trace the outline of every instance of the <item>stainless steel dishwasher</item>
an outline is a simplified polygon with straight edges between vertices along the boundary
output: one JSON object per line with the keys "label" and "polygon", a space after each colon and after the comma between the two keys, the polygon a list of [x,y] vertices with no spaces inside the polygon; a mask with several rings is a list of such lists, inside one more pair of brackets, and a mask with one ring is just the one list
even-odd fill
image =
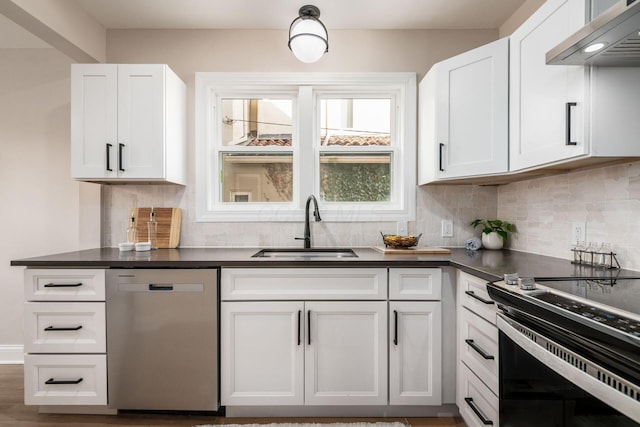
{"label": "stainless steel dishwasher", "polygon": [[214,411],[218,409],[218,362],[217,269],[113,269],[107,271],[107,327],[108,407],[120,409],[154,410]]}

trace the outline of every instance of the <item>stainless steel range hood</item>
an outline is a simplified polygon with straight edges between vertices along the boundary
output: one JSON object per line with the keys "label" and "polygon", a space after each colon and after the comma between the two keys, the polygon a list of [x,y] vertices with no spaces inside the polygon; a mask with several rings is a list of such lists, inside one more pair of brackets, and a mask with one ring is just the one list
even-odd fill
{"label": "stainless steel range hood", "polygon": [[[640,66],[640,0],[621,0],[577,32],[551,50],[546,55],[546,63],[550,65],[586,65],[609,66]],[[584,52],[585,48],[600,42],[606,44],[602,49],[592,52]]]}

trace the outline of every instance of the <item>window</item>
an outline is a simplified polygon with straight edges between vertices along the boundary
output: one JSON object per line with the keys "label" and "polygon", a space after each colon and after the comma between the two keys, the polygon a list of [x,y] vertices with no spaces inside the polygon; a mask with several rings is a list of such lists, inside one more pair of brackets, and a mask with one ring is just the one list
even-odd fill
{"label": "window", "polygon": [[308,195],[313,194],[318,198],[324,221],[407,221],[415,218],[416,86],[414,73],[320,74],[258,73],[196,73],[196,151],[197,157],[196,186],[197,221],[299,221],[303,216],[304,205]]}

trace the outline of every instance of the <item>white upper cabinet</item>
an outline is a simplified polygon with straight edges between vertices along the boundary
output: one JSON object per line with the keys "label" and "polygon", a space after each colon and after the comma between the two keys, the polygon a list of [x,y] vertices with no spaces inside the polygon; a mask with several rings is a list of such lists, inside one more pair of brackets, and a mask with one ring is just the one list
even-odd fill
{"label": "white upper cabinet", "polygon": [[640,92],[640,67],[602,67],[546,65],[545,56],[547,52],[583,26],[590,12],[599,13],[609,2],[581,0],[547,0],[510,38],[510,170],[515,171],[550,166],[561,163],[576,166],[640,155],[640,146],[637,142],[637,136],[640,132],[640,122],[636,119]]}
{"label": "white upper cabinet", "polygon": [[509,40],[504,38],[435,64],[419,85],[419,184],[451,178],[501,173],[508,172],[508,62]]}
{"label": "white upper cabinet", "polygon": [[545,61],[546,53],[585,24],[585,0],[548,0],[520,27],[511,35],[510,54],[510,170],[517,170],[586,154],[588,149],[584,134],[586,71],[584,66],[549,66]]}
{"label": "white upper cabinet", "polygon": [[132,181],[167,182],[179,184],[186,184],[186,86],[168,66],[160,64],[133,65],[129,64],[73,64],[71,80],[71,170],[73,178],[90,181]]}

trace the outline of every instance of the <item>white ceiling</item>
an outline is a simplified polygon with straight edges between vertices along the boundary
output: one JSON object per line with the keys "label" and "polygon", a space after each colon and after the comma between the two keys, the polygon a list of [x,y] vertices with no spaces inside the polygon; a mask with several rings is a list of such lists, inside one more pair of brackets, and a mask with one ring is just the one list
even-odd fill
{"label": "white ceiling", "polygon": [[291,22],[298,14],[299,7],[312,3],[320,9],[322,22],[330,29],[498,29],[526,0],[235,0],[64,0],[74,1],[90,15],[108,29],[157,29],[161,28],[180,29],[288,29]]}

